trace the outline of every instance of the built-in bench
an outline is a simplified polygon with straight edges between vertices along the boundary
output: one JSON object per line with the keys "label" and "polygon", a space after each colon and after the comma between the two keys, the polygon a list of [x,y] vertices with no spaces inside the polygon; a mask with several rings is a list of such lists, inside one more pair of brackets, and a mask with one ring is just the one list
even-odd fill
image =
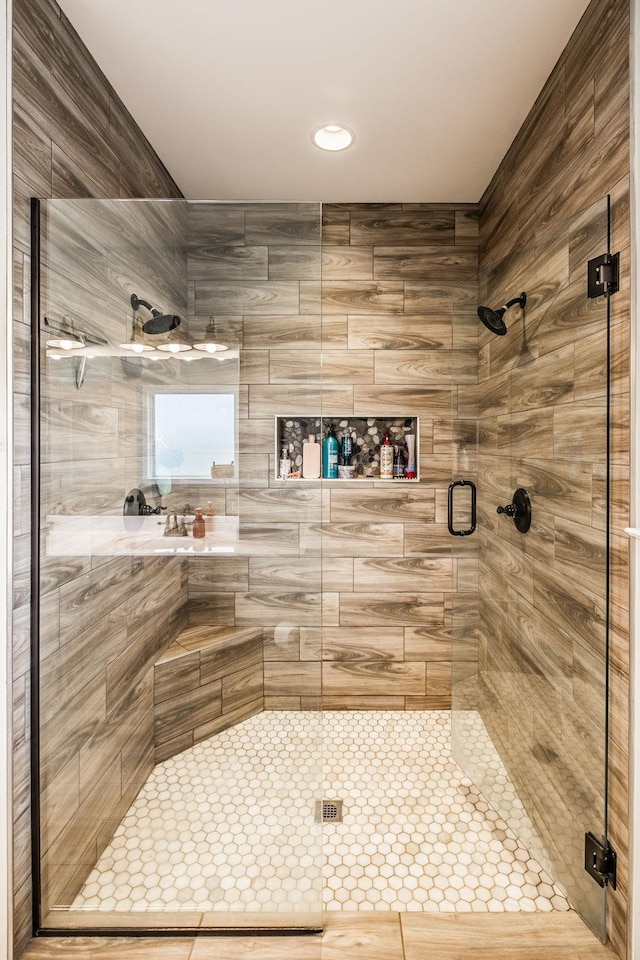
{"label": "built-in bench", "polygon": [[155,761],[159,762],[172,756],[236,723],[263,710],[263,632],[261,628],[226,627],[205,625],[185,629],[154,664],[154,699]]}

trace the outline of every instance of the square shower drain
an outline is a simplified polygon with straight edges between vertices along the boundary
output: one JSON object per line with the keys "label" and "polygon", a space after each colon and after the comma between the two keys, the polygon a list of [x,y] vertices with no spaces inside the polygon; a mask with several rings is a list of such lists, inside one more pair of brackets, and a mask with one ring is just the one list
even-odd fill
{"label": "square shower drain", "polygon": [[316,801],[315,822],[321,823],[336,822],[342,822],[343,818],[343,801],[339,800],[320,800]]}

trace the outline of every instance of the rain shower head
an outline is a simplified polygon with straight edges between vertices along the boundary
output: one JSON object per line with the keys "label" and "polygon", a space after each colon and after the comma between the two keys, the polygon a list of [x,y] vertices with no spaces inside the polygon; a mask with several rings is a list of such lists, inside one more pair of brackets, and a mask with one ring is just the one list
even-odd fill
{"label": "rain shower head", "polygon": [[151,312],[152,317],[143,324],[142,329],[145,334],[152,335],[157,335],[167,333],[177,328],[181,322],[180,318],[176,315],[163,314],[161,311],[153,307],[149,302],[140,298],[135,294],[131,294],[131,306],[136,312],[141,305]]}
{"label": "rain shower head", "polygon": [[524,310],[526,302],[526,294],[524,291],[519,297],[513,298],[496,310],[482,305],[477,308],[478,315],[483,324],[493,333],[500,336],[506,335],[507,329],[504,319],[504,315],[508,309],[517,304]]}

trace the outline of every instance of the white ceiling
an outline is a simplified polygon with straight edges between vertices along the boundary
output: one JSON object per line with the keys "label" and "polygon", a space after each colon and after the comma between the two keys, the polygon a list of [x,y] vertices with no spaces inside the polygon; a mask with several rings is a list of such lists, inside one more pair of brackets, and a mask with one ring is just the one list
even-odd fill
{"label": "white ceiling", "polygon": [[[478,201],[588,4],[586,0],[60,0],[60,4],[187,198],[396,202]],[[342,122],[356,132],[356,144],[346,152],[330,154],[319,151],[310,141],[311,129],[328,122]]]}

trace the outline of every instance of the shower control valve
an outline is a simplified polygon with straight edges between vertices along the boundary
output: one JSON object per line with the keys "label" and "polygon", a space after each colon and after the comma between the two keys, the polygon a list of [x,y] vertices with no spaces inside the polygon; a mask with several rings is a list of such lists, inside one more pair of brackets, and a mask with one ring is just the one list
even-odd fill
{"label": "shower control valve", "polygon": [[500,506],[496,509],[498,514],[503,514],[513,520],[517,530],[521,533],[527,533],[530,528],[532,519],[532,513],[531,502],[527,492],[524,488],[518,488],[514,493],[512,502],[504,507]]}

